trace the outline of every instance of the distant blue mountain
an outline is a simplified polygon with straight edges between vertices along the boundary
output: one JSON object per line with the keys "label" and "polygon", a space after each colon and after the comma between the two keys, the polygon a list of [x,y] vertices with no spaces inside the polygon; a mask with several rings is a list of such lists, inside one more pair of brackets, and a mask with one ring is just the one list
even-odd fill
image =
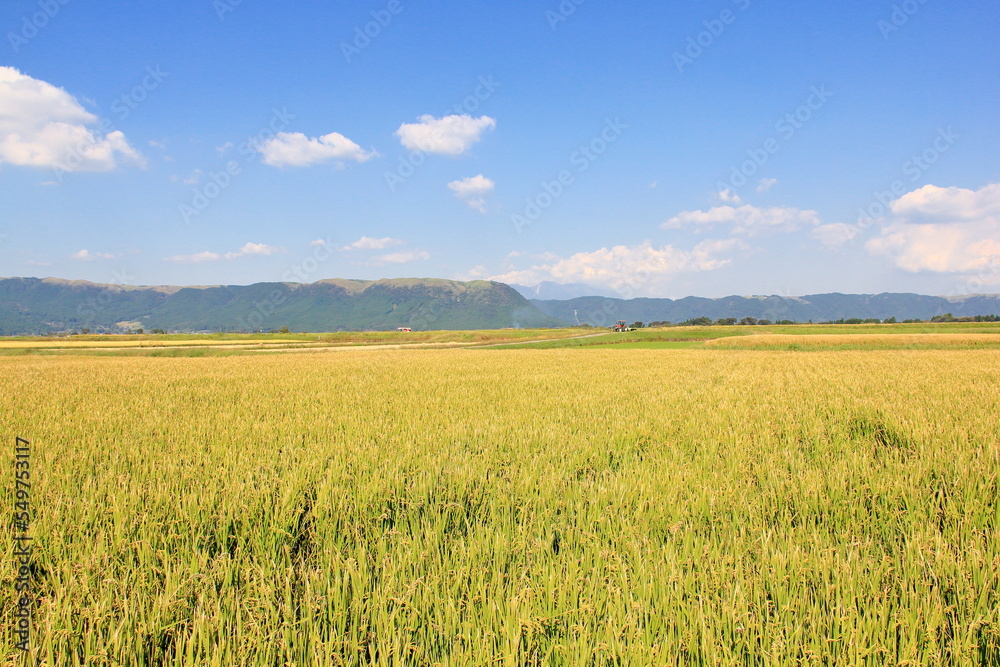
{"label": "distant blue mountain", "polygon": [[650,322],[655,321],[681,322],[702,317],[714,320],[733,317],[740,319],[747,317],[774,321],[819,322],[853,318],[904,319],[928,320],[932,317],[949,313],[956,317],[983,315],[1000,315],[1000,295],[973,295],[942,297],[903,293],[885,293],[873,295],[860,295],[832,293],[794,297],[772,296],[731,296],[715,299],[690,297],[674,300],[662,298],[644,298],[626,299],[591,296],[561,300],[532,298],[531,303],[550,316],[571,323],[588,323],[595,326],[609,326],[618,320]]}

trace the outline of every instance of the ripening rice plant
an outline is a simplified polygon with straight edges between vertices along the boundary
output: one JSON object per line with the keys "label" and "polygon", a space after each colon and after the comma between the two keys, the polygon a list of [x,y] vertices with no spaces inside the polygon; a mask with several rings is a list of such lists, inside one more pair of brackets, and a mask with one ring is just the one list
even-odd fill
{"label": "ripening rice plant", "polygon": [[[6,385],[0,401],[4,438],[29,437],[34,447],[35,624],[30,661],[49,665],[487,665],[725,665],[1000,664],[998,459],[1000,359],[994,351],[860,351],[783,353],[729,350],[359,350],[334,354],[302,353],[216,358],[0,357]],[[2,569],[2,609],[13,608],[14,562],[8,557]]]}

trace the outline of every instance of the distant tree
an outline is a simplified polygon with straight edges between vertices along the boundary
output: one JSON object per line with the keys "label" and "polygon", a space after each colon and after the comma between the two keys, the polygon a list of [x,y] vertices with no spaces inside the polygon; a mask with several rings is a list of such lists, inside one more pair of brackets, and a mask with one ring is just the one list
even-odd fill
{"label": "distant tree", "polygon": [[645,324],[641,321],[635,321],[630,326],[635,329],[643,328]]}
{"label": "distant tree", "polygon": [[153,334],[164,334],[167,332],[164,330],[159,328],[155,328],[151,330],[152,335]]}
{"label": "distant tree", "polygon": [[285,334],[291,333],[289,327],[287,326],[282,326],[278,331],[278,333]]}
{"label": "distant tree", "polygon": [[739,325],[756,325],[757,321],[754,317],[745,317],[739,321]]}
{"label": "distant tree", "polygon": [[715,325],[726,326],[731,326],[737,324],[737,319],[732,317],[728,318],[721,318],[715,321]]}
{"label": "distant tree", "polygon": [[144,334],[144,329],[142,328],[138,328],[136,331],[136,333],[141,335]]}
{"label": "distant tree", "polygon": [[778,325],[789,325],[796,324],[796,322],[789,320],[785,319],[787,320],[779,320],[775,323]]}
{"label": "distant tree", "polygon": [[757,321],[757,325],[762,326],[768,326],[772,324],[771,320],[766,319],[762,319]]}
{"label": "distant tree", "polygon": [[91,330],[88,328],[82,328],[80,331],[81,334],[84,335],[90,334]]}
{"label": "distant tree", "polygon": [[931,322],[952,322],[956,320],[951,313],[946,313],[946,314],[934,316],[931,318]]}
{"label": "distant tree", "polygon": [[897,319],[893,316],[889,318],[884,320],[883,323],[888,324],[895,324]]}

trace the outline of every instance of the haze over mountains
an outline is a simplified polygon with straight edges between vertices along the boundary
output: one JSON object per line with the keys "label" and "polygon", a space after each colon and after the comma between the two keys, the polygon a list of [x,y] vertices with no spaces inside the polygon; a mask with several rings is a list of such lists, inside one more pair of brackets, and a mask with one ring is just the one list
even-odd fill
{"label": "haze over mountains", "polygon": [[973,295],[946,297],[887,293],[875,295],[825,294],[797,297],[769,296],[665,299],[651,298],[622,299],[606,296],[579,296],[572,298],[525,298],[525,294],[544,296],[577,294],[587,286],[547,284],[516,288],[492,281],[461,282],[442,279],[324,280],[309,284],[287,283],[260,283],[244,286],[144,286],[112,285],[48,278],[0,278],[0,335],[42,334],[87,329],[96,332],[113,332],[131,329],[178,331],[264,331],[287,327],[293,331],[381,330],[407,327],[416,330],[454,329],[459,330],[517,327],[557,327],[584,324],[607,326],[618,320],[679,322],[701,317],[715,320],[729,317],[818,322],[852,318],[928,319],[951,312],[955,317],[1000,314],[1000,295]]}

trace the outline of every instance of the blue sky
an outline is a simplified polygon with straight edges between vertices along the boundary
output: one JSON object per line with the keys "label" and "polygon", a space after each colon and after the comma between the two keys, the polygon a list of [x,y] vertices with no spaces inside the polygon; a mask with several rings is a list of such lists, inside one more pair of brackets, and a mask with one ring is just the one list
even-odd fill
{"label": "blue sky", "polygon": [[257,0],[180,0],[158,3],[64,0],[15,1],[0,7],[0,275],[51,277],[137,284],[243,284],[261,281],[399,277],[490,278],[517,283],[587,283],[628,297],[905,291],[938,294],[1000,292],[1000,45],[1000,5],[984,0],[846,1],[835,3],[747,0],[659,3],[564,0],[500,3],[415,0],[264,2]]}

